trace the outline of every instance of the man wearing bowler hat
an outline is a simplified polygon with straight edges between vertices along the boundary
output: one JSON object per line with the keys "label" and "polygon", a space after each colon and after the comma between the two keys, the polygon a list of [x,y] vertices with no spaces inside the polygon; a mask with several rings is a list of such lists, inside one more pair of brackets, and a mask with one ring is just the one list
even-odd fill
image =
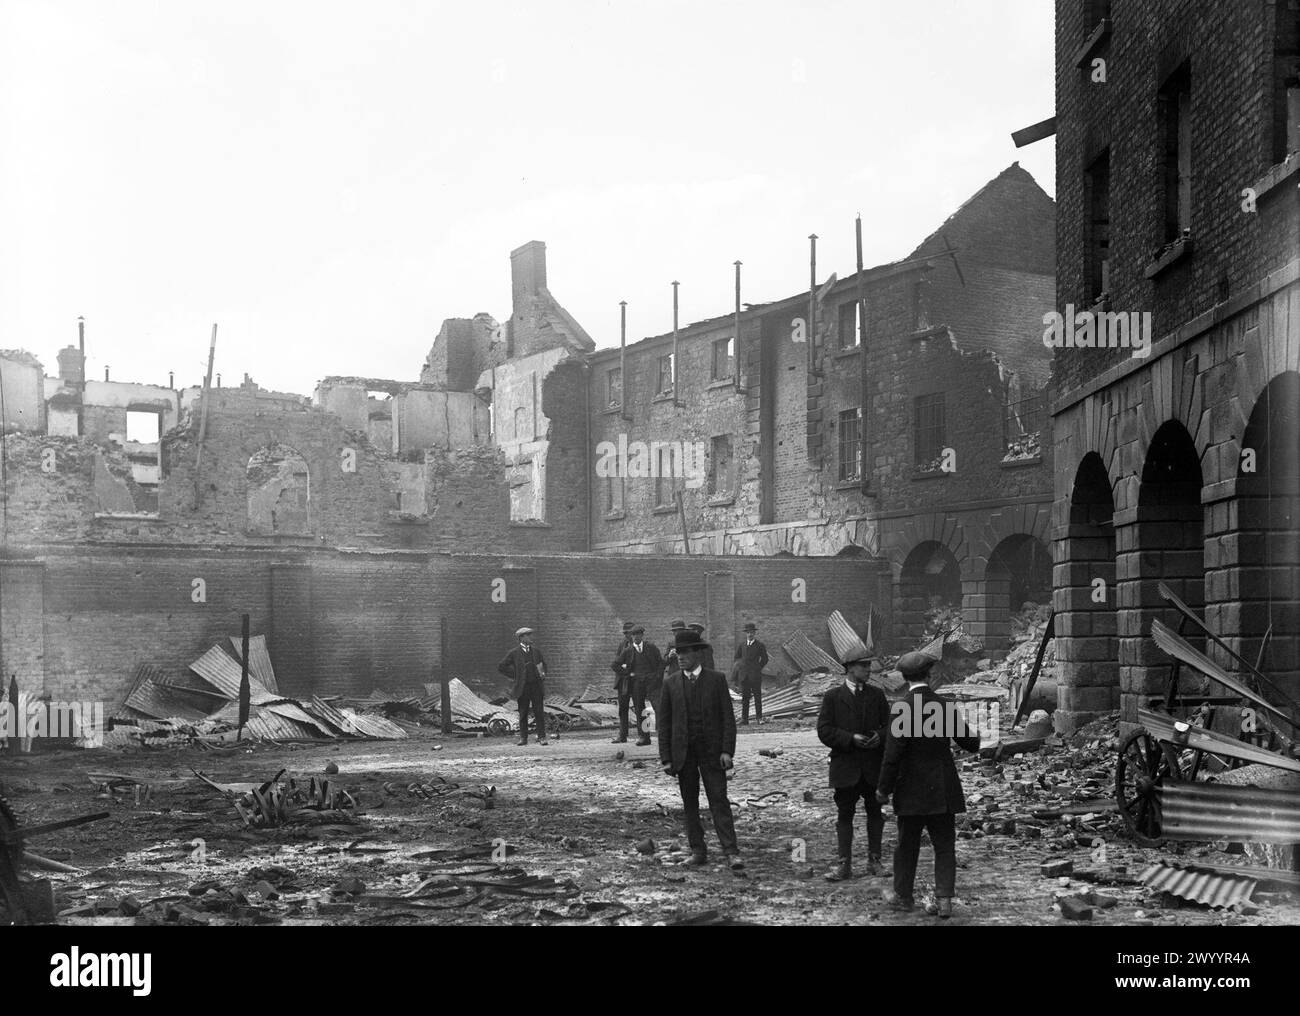
{"label": "man wearing bowler hat", "polygon": [[734,669],[738,675],[742,694],[742,725],[748,725],[750,698],[754,699],[756,722],[760,724],[764,723],[762,712],[762,673],[769,660],[765,645],[756,638],[757,627],[752,621],[744,625],[745,641],[738,645],[735,654],[735,663]]}
{"label": "man wearing bowler hat", "polygon": [[677,777],[683,802],[687,838],[691,853],[688,863],[697,866],[707,863],[707,850],[699,814],[699,788],[703,782],[716,833],[731,868],[743,869],[727,791],[727,771],[732,768],[736,741],[736,723],[724,674],[702,667],[703,651],[710,647],[694,631],[682,630],[676,634],[674,645],[682,670],[666,678],[657,716],[660,759],[666,773]]}
{"label": "man wearing bowler hat", "polygon": [[512,696],[518,701],[520,734],[517,744],[522,746],[528,744],[528,715],[530,708],[536,721],[539,745],[547,745],[544,708],[544,681],[546,674],[546,663],[540,650],[532,644],[533,628],[522,627],[517,630],[518,645],[509,651],[498,666],[499,672],[512,681]]}
{"label": "man wearing bowler hat", "polygon": [[898,819],[899,841],[894,856],[894,892],[886,901],[892,909],[905,911],[914,908],[913,892],[922,831],[927,831],[934,849],[936,897],[934,912],[943,919],[951,917],[956,875],[955,814],[965,811],[964,795],[949,743],[950,738],[966,751],[978,751],[980,738],[972,734],[952,701],[934,693],[927,679],[935,660],[921,652],[910,652],[898,659],[897,668],[909,684],[906,696],[892,707],[876,799],[883,804],[893,795],[893,810]]}
{"label": "man wearing bowler hat", "polygon": [[857,803],[861,799],[867,817],[868,853],[867,874],[878,875],[881,860],[884,819],[876,794],[884,750],[885,729],[889,719],[889,706],[883,691],[868,683],[872,659],[865,649],[860,649],[855,656],[845,661],[848,676],[844,684],[828,692],[823,698],[817,726],[818,738],[830,749],[829,778],[838,812],[836,827],[839,866],[826,876],[829,881],[843,881],[852,877],[853,822]]}
{"label": "man wearing bowler hat", "polygon": [[639,746],[648,746],[652,741],[643,728],[646,701],[662,680],[663,662],[659,649],[645,638],[645,628],[636,624],[631,630],[631,639],[616,662],[616,678],[615,685],[618,697],[620,732],[614,743],[626,743],[628,730],[628,708],[630,700],[635,710]]}
{"label": "man wearing bowler hat", "polygon": [[[714,655],[712,647],[705,640],[705,644],[709,647],[703,651],[702,663],[705,669],[713,670],[717,669],[715,665]],[[686,626],[698,635],[703,641],[705,633],[705,626],[697,622],[692,622]]]}

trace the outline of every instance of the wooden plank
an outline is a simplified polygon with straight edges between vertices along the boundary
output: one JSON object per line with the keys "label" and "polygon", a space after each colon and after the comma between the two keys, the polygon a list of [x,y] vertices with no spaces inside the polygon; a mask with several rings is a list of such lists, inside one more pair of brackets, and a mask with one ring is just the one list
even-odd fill
{"label": "wooden plank", "polygon": [[1020,148],[1055,135],[1057,130],[1056,115],[1012,133],[1011,137],[1016,147]]}
{"label": "wooden plank", "polygon": [[[1215,755],[1268,766],[1300,774],[1300,761],[1282,755],[1204,728],[1190,727],[1185,747],[1194,750],[1204,751]],[[1139,721],[1146,730],[1158,740],[1175,743],[1175,717],[1145,709],[1138,709]]]}

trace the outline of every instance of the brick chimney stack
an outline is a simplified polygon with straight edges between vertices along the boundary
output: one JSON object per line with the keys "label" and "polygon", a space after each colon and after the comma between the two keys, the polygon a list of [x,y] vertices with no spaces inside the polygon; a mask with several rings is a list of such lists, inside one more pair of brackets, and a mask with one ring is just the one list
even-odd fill
{"label": "brick chimney stack", "polygon": [[85,361],[84,354],[75,346],[68,346],[60,350],[57,355],[60,380],[71,387],[79,387],[83,385],[85,380]]}
{"label": "brick chimney stack", "polygon": [[517,319],[522,315],[524,307],[530,297],[534,296],[541,289],[546,287],[546,244],[541,241],[531,241],[511,252],[512,282],[512,298],[513,316]]}

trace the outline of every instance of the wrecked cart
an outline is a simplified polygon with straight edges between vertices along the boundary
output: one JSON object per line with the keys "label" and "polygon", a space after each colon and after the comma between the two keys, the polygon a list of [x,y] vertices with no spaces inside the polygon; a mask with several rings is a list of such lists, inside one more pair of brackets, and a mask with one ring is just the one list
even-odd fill
{"label": "wrecked cart", "polygon": [[[1138,710],[1139,727],[1119,744],[1116,770],[1116,795],[1119,812],[1138,843],[1152,847],[1166,840],[1217,841],[1300,844],[1300,791],[1215,783],[1220,775],[1245,765],[1260,765],[1289,774],[1300,774],[1295,736],[1300,706],[1255,665],[1243,659],[1207,627],[1202,619],[1162,582],[1158,591],[1181,617],[1177,632],[1157,620],[1152,622],[1151,637],[1174,660],[1165,696]],[[1244,679],[1238,680],[1182,637],[1188,626],[1220,647],[1239,665]],[[1180,694],[1179,679],[1183,665],[1203,675],[1233,694],[1219,697]],[[1227,710],[1241,721],[1233,724],[1236,736],[1212,729],[1218,710]],[[1288,708],[1278,708],[1257,689],[1265,687]]]}

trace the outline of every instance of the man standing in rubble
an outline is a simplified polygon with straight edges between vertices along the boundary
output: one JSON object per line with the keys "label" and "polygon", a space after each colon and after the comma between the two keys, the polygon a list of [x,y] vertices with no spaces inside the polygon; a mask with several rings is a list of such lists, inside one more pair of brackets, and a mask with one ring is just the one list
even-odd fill
{"label": "man standing in rubble", "polygon": [[826,876],[829,881],[842,881],[852,878],[853,825],[857,802],[861,799],[867,817],[868,853],[867,874],[878,875],[881,861],[884,818],[876,794],[883,757],[885,732],[889,719],[889,706],[883,691],[868,683],[871,666],[871,655],[863,648],[845,662],[847,677],[844,685],[831,690],[823,698],[817,726],[818,738],[830,749],[829,778],[838,812],[836,827],[839,866]]}
{"label": "man standing in rubble", "polygon": [[664,664],[660,651],[654,644],[645,640],[645,628],[637,624],[631,631],[631,641],[624,649],[616,663],[616,687],[618,698],[620,733],[612,743],[623,743],[627,741],[629,700],[635,709],[638,738],[637,746],[648,746],[652,741],[643,726],[647,696],[661,683]]}
{"label": "man standing in rubble", "polygon": [[686,832],[691,854],[688,864],[698,867],[707,863],[707,850],[699,814],[699,788],[703,782],[716,833],[731,869],[743,870],[727,789],[727,771],[732,769],[736,738],[736,723],[724,674],[702,667],[704,649],[710,648],[694,631],[680,630],[674,644],[682,669],[665,679],[658,715],[658,738],[660,758],[665,772],[677,778],[683,803]]}
{"label": "man standing in rubble", "polygon": [[669,637],[667,642],[668,650],[666,657],[666,672],[665,677],[669,676],[680,671],[680,665],[676,655],[675,644],[676,634],[687,627],[683,619],[674,619],[671,623]]}
{"label": "man standing in rubble", "polygon": [[512,696],[518,701],[520,736],[517,745],[522,746],[528,744],[528,716],[530,709],[537,724],[538,744],[547,745],[544,706],[544,681],[546,674],[546,663],[540,650],[532,644],[533,628],[522,627],[517,630],[518,645],[509,651],[498,666],[499,672],[512,681]]}
{"label": "man standing in rubble", "polygon": [[[979,737],[972,734],[951,701],[934,693],[927,680],[935,658],[920,652],[910,652],[898,659],[897,668],[909,684],[905,698],[892,707],[876,800],[883,804],[893,795],[893,810],[898,819],[899,839],[894,856],[894,892],[885,900],[892,910],[908,911],[914,908],[913,892],[922,832],[927,831],[934,850],[936,902],[929,912],[945,919],[951,917],[956,875],[955,814],[966,811],[961,784],[949,744],[950,738],[966,751],[979,751]],[[921,719],[937,715],[943,719],[939,724]]]}
{"label": "man standing in rubble", "polygon": [[742,725],[748,725],[750,698],[754,699],[756,722],[760,724],[764,723],[762,712],[762,673],[769,660],[765,645],[756,638],[756,625],[751,621],[744,625],[746,640],[737,647],[735,654],[742,695]]}

